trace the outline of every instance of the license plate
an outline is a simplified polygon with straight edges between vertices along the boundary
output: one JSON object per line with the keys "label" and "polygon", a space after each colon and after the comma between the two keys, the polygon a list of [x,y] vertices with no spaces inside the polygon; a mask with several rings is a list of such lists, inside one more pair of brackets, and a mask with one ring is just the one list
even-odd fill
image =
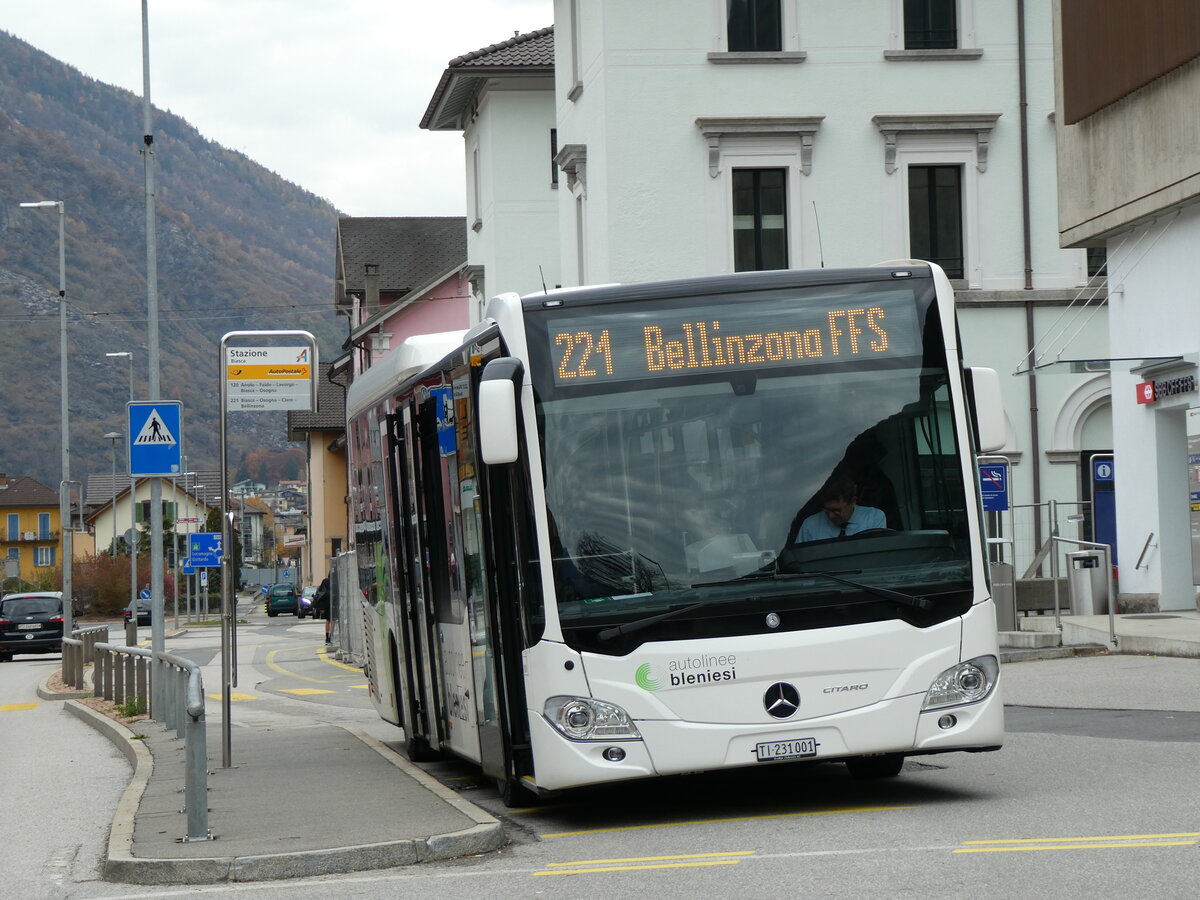
{"label": "license plate", "polygon": [[40,623],[24,623],[18,625],[18,630],[41,630],[42,627]]}
{"label": "license plate", "polygon": [[808,737],[796,739],[757,743],[755,750],[759,762],[791,759],[796,759],[816,756],[818,744],[815,738]]}

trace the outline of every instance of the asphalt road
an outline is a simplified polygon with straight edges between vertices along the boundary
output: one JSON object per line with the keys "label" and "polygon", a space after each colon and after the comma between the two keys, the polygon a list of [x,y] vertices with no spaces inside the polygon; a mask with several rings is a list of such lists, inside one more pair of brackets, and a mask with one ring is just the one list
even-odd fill
{"label": "asphalt road", "polygon": [[[1192,784],[1200,743],[1200,661],[1139,657],[1090,657],[1007,664],[1003,674],[1010,733],[1001,752],[913,758],[895,780],[855,781],[840,764],[772,765],[721,775],[701,775],[572,792],[526,810],[506,810],[491,785],[468,765],[447,761],[424,766],[445,783],[505,820],[512,843],[487,857],[302,881],[171,890],[106,884],[87,879],[87,845],[107,819],[100,815],[80,833],[78,853],[58,839],[69,827],[48,817],[41,837],[22,838],[20,863],[7,848],[0,858],[24,877],[53,871],[64,852],[81,862],[65,867],[50,897],[160,897],[218,893],[274,898],[343,897],[679,897],[871,897],[1054,896],[1094,900],[1096,896],[1191,897],[1200,878],[1200,817]],[[252,697],[233,706],[234,722],[304,720],[306,710],[370,725],[372,732],[394,742],[399,733],[373,716],[355,671],[339,669],[323,657],[320,624],[284,618],[257,622],[253,613],[239,640],[244,688]],[[21,697],[15,671],[34,672],[23,663],[0,667],[0,689]],[[202,635],[188,635],[176,652],[212,654]],[[104,747],[83,746],[67,755],[106,754],[118,775],[125,764]],[[61,741],[93,743],[81,725]]]}

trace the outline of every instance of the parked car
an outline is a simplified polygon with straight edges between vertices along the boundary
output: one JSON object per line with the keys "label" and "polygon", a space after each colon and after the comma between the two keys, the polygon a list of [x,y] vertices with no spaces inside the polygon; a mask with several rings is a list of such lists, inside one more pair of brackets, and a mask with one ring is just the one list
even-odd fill
{"label": "parked car", "polygon": [[7,593],[0,601],[0,662],[11,661],[15,653],[46,653],[61,652],[64,626],[62,593],[58,592]]}
{"label": "parked car", "polygon": [[136,603],[137,626],[150,625],[152,621],[152,602],[150,598],[139,598],[135,601],[131,601],[124,609],[124,622],[129,623],[133,616],[133,612]]}
{"label": "parked car", "polygon": [[297,593],[294,585],[285,583],[271,585],[264,604],[266,614],[271,618],[281,613],[287,613],[298,614],[299,607]]}
{"label": "parked car", "polygon": [[318,588],[314,585],[307,585],[302,590],[299,599],[299,606],[297,614],[299,618],[311,617],[315,617],[315,613],[313,607],[313,602]]}

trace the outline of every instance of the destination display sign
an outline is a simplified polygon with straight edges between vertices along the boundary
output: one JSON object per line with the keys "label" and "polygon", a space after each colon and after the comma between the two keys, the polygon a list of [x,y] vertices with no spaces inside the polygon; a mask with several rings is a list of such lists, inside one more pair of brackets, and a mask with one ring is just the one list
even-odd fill
{"label": "destination display sign", "polygon": [[549,321],[548,337],[555,384],[560,386],[647,379],[684,374],[726,373],[857,360],[880,360],[919,357],[923,349],[914,295],[908,289],[831,298],[825,302],[797,298],[787,302],[749,302],[739,307],[736,302],[715,306],[641,308],[633,314],[611,309],[584,316]]}
{"label": "destination display sign", "polygon": [[312,379],[314,374],[311,348],[306,346],[296,347],[227,347],[225,363],[226,389],[226,408],[231,411],[290,410],[311,410]]}

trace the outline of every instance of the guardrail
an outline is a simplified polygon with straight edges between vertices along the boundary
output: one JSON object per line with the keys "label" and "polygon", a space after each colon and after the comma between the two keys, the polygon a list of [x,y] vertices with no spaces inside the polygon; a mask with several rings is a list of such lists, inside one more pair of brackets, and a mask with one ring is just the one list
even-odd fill
{"label": "guardrail", "polygon": [[[211,840],[208,824],[207,771],[207,741],[203,684],[199,665],[174,654],[100,642],[95,644],[94,694],[124,706],[133,701],[145,704],[151,717],[172,729],[185,740],[185,807],[187,818],[187,833],[181,840],[185,842]],[[156,676],[162,679],[156,707],[149,707],[149,684]]]}
{"label": "guardrail", "polygon": [[108,626],[94,626],[89,628],[73,630],[71,636],[63,638],[62,657],[62,677],[65,683],[79,690],[84,690],[84,665],[95,660],[95,645],[108,640]]}

